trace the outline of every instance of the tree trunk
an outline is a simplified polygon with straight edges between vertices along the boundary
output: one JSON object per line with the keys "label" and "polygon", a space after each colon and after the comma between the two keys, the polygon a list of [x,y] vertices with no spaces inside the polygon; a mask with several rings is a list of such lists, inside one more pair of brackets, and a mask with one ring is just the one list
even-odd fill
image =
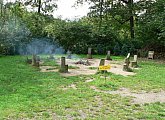
{"label": "tree trunk", "polygon": [[38,0],[38,13],[41,13],[41,0]]}
{"label": "tree trunk", "polygon": [[99,31],[100,31],[102,24],[102,20],[103,14],[102,16],[103,12],[103,6],[104,0],[100,0],[100,13],[99,17],[100,15],[99,27]]}
{"label": "tree trunk", "polygon": [[130,11],[129,11],[131,16],[130,17],[130,30],[131,38],[134,39],[134,23],[133,10],[133,0],[129,0],[129,7]]}

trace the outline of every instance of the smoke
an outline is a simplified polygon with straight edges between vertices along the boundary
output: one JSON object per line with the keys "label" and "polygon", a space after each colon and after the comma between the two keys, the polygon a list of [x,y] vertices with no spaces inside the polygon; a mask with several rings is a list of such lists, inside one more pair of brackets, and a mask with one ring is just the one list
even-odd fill
{"label": "smoke", "polygon": [[47,38],[33,38],[31,42],[30,43],[25,45],[19,49],[19,53],[22,55],[38,54],[64,54],[65,52],[65,50],[60,46],[58,45],[60,44],[49,42],[52,41],[51,39]]}
{"label": "smoke", "polygon": [[[28,40],[30,33],[29,29],[26,26],[21,20],[22,19],[17,18],[16,16],[12,16],[7,14],[6,17],[3,18],[2,16],[0,19],[0,48],[1,48],[0,53],[5,54],[18,54],[17,50],[19,46],[21,46],[24,42],[28,41]],[[4,47],[1,47],[2,45]]]}
{"label": "smoke", "polygon": [[[26,26],[23,21],[15,16],[9,16],[9,18],[7,18],[4,20],[3,21],[1,17],[0,20],[0,47],[3,46],[10,49],[11,50],[9,54],[18,54],[22,55],[39,54],[64,54],[65,52],[65,50],[56,43],[51,41],[53,41],[53,40],[49,38],[31,38],[31,33],[29,29]],[[1,54],[1,49],[0,52]]]}

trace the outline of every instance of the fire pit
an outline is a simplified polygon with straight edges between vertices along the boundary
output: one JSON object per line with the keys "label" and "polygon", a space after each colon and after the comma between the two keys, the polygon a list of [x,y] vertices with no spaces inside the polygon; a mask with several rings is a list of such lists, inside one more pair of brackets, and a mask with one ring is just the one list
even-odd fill
{"label": "fire pit", "polygon": [[82,59],[78,61],[74,64],[80,64],[88,66],[92,65],[91,64],[88,60],[82,60]]}

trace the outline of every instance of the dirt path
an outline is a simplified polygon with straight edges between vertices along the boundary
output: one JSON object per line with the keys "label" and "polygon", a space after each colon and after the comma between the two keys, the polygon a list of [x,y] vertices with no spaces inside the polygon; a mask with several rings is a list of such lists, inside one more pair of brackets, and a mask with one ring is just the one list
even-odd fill
{"label": "dirt path", "polygon": [[148,93],[144,91],[140,93],[132,93],[129,89],[125,88],[122,88],[116,91],[104,91],[100,90],[94,86],[91,86],[90,88],[97,92],[99,92],[109,94],[118,94],[124,97],[129,97],[127,96],[132,97],[133,97],[133,98],[131,102],[135,104],[139,104],[150,103],[159,102],[164,103],[165,101],[165,91],[161,91],[157,93],[152,92],[148,92]]}

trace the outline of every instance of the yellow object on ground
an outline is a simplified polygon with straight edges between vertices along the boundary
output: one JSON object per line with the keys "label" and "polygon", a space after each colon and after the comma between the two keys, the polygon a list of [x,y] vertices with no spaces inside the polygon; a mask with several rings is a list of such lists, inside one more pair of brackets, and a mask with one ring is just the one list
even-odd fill
{"label": "yellow object on ground", "polygon": [[108,70],[112,67],[109,65],[105,65],[107,66],[99,66],[99,70]]}

